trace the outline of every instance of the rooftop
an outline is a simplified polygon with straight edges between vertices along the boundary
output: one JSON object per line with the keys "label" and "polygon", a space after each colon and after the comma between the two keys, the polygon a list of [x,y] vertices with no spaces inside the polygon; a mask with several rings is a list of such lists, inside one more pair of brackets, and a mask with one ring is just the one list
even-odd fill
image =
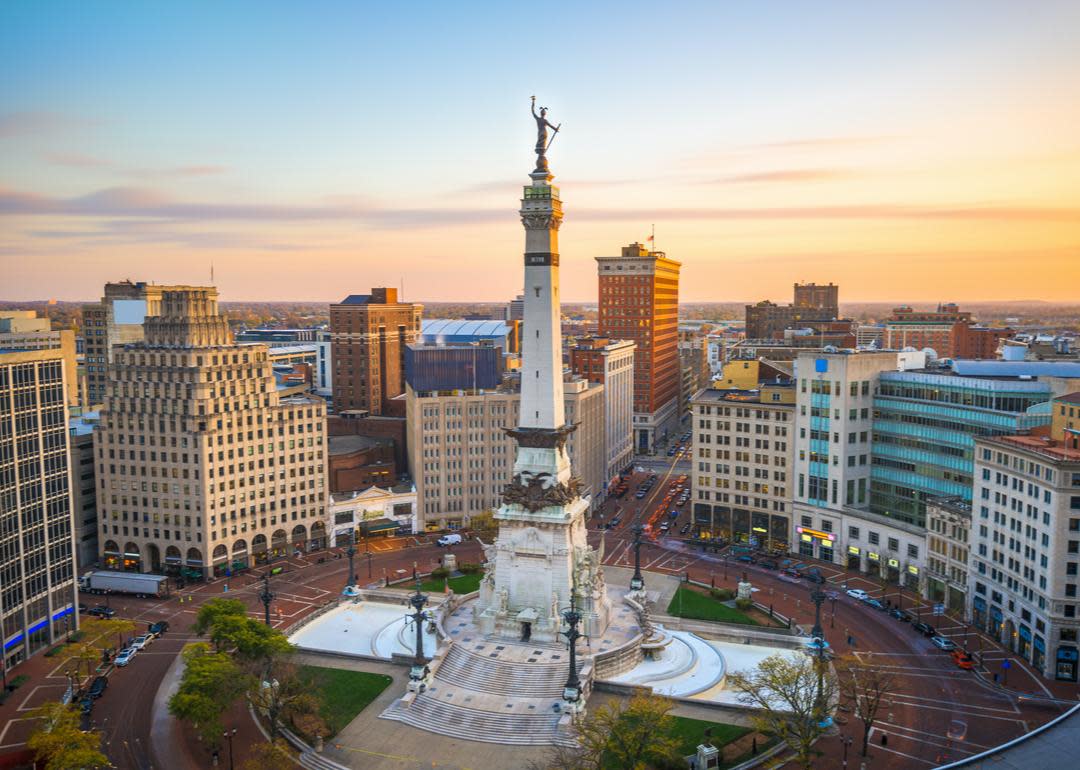
{"label": "rooftop", "polygon": [[1046,428],[1036,429],[1031,435],[1022,435],[1000,436],[976,440],[994,444],[999,444],[1007,448],[1016,448],[1023,449],[1036,453],[1056,462],[1073,462],[1080,463],[1080,449],[1074,449],[1046,435]]}
{"label": "rooftop", "polygon": [[[794,409],[794,403],[770,402],[761,402],[761,391],[757,389],[719,388],[706,388],[696,394],[692,400],[696,403],[701,402],[744,402],[762,404],[770,406],[777,406]],[[794,389],[794,383],[783,383],[777,384],[769,383],[768,388],[773,389]]]}
{"label": "rooftop", "polygon": [[1080,378],[1080,361],[1016,361],[994,360],[973,360],[959,359],[953,361],[952,367],[955,373],[962,376],[989,377],[1047,377]]}
{"label": "rooftop", "polygon": [[378,446],[387,446],[392,445],[392,440],[388,439],[356,435],[332,436],[328,438],[328,448],[330,456],[343,455]]}
{"label": "rooftop", "polygon": [[1080,391],[1068,394],[1059,397],[1055,400],[1060,403],[1080,404]]}

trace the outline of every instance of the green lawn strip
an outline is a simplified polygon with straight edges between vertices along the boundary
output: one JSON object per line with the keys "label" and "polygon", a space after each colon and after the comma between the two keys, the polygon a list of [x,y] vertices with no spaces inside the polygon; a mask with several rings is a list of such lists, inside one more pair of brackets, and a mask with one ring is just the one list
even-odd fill
{"label": "green lawn strip", "polygon": [[713,745],[720,748],[750,732],[751,728],[740,726],[706,721],[678,716],[674,716],[674,726],[671,734],[679,741],[678,750],[681,756],[687,756],[695,753],[698,745],[702,743],[705,729],[711,729],[711,735],[710,740]]}
{"label": "green lawn strip", "polygon": [[691,619],[743,624],[756,626],[760,624],[744,612],[726,605],[704,594],[689,588],[680,585],[668,606],[667,613],[671,615]]}
{"label": "green lawn strip", "polygon": [[[470,593],[478,590],[482,577],[481,573],[473,575],[463,575],[456,577],[449,578],[449,588],[459,595]],[[421,583],[421,590],[428,592],[444,592],[444,579],[429,579]]]}
{"label": "green lawn strip", "polygon": [[335,735],[347,725],[391,683],[391,677],[384,675],[357,671],[311,666],[301,666],[301,676],[310,677],[313,690],[320,697],[322,704],[321,715],[330,728],[331,736]]}
{"label": "green lawn strip", "polygon": [[758,741],[756,755],[754,753],[752,748],[745,751],[739,756],[723,762],[719,765],[718,770],[726,770],[729,768],[735,767],[749,760],[754,756],[760,755],[767,751],[777,743],[778,739],[774,737],[767,737]]}

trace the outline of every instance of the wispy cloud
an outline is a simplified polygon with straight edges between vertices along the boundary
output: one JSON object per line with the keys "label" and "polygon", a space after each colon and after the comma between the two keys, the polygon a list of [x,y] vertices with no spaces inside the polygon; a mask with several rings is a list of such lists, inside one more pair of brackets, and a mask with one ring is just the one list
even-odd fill
{"label": "wispy cloud", "polygon": [[857,175],[854,171],[847,169],[825,168],[809,168],[805,169],[782,169],[770,171],[738,174],[711,180],[704,180],[704,184],[736,184],[755,183],[816,182],[833,180],[853,177]]}
{"label": "wispy cloud", "polygon": [[58,112],[46,111],[16,111],[14,112],[0,113],[0,137],[12,137],[30,135],[55,134],[77,129],[85,129],[96,124],[94,121],[81,117]]}
{"label": "wispy cloud", "polygon": [[110,167],[114,165],[111,161],[101,158],[74,152],[51,152],[44,154],[43,158],[49,163],[54,165],[80,168],[99,167]]}
{"label": "wispy cloud", "polygon": [[[386,208],[374,205],[353,203],[298,205],[179,201],[153,188],[115,187],[72,198],[59,198],[0,188],[0,215],[132,218],[182,222],[270,221],[289,222],[322,221],[346,221],[377,228],[416,228],[511,221],[517,216],[507,208]],[[737,208],[576,208],[570,216],[581,221],[741,220],[832,220],[855,219],[1080,222],[1080,208],[1016,205],[1005,203],[988,202],[969,204],[945,205],[887,204]]]}
{"label": "wispy cloud", "polygon": [[747,148],[752,149],[770,148],[775,149],[803,149],[862,146],[881,144],[895,139],[895,137],[885,136],[874,136],[870,135],[862,136],[854,135],[848,136],[798,138],[794,139],[748,145]]}

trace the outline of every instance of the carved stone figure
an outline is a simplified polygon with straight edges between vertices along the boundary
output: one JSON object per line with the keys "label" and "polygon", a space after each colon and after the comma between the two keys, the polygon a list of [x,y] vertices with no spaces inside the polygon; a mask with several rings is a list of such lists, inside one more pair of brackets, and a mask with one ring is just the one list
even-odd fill
{"label": "carved stone figure", "polygon": [[538,157],[538,162],[537,167],[542,168],[546,167],[546,163],[545,152],[549,145],[547,129],[551,128],[555,134],[558,132],[560,127],[552,124],[546,119],[547,107],[541,107],[538,115],[535,105],[535,95],[532,98],[532,113],[537,125],[537,140],[535,150]]}
{"label": "carved stone figure", "polygon": [[549,506],[568,505],[580,496],[581,480],[573,476],[564,483],[550,483],[552,479],[549,473],[527,474],[523,472],[514,475],[513,480],[503,489],[502,502],[508,505],[519,505],[530,512],[534,512]]}

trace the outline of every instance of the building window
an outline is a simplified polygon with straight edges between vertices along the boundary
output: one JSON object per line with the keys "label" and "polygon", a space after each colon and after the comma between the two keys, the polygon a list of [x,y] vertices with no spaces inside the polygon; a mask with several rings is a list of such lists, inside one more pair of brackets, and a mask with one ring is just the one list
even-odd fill
{"label": "building window", "polygon": [[849,526],[849,539],[858,539],[860,534],[859,527]]}
{"label": "building window", "polygon": [[891,551],[897,551],[899,547],[899,543],[898,539],[894,538],[888,538],[888,549]]}

